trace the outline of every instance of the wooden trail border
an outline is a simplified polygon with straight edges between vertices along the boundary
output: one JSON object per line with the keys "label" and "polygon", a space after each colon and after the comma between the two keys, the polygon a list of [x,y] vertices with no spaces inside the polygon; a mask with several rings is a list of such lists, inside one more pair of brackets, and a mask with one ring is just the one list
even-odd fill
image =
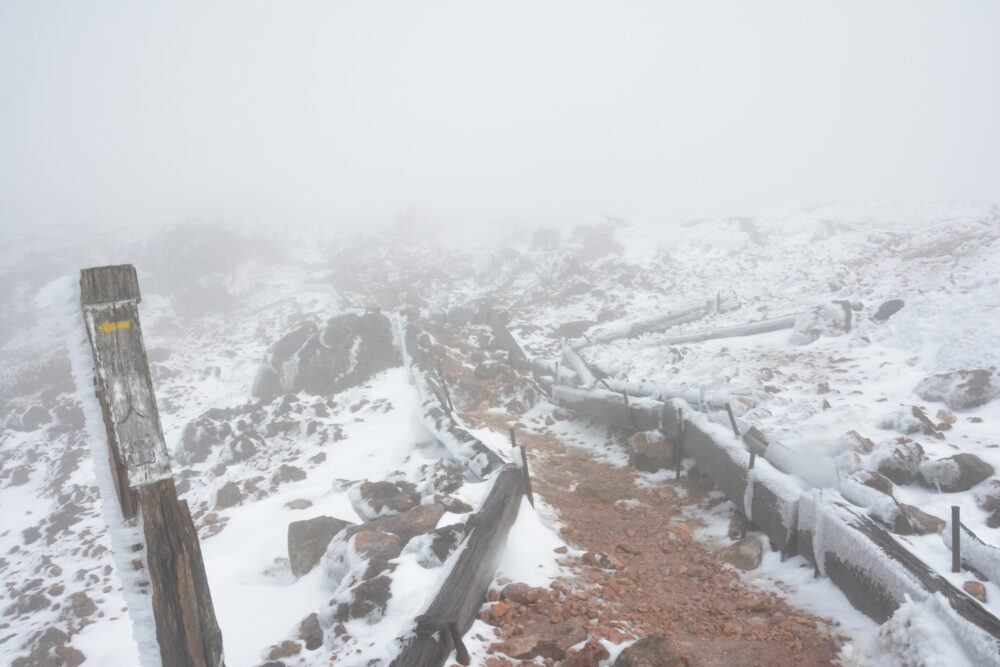
{"label": "wooden trail border", "polygon": [[750,462],[755,453],[747,448],[761,444],[737,439],[730,428],[710,421],[680,398],[662,401],[647,397],[626,401],[621,393],[555,385],[552,391],[553,402],[606,423],[638,430],[659,430],[673,439],[681,435],[679,445],[716,484],[746,517],[766,534],[772,546],[784,556],[798,554],[839,587],[855,607],[881,624],[908,598],[919,602],[940,594],[943,598],[941,615],[979,661],[986,665],[1000,662],[1000,620],[925,564],[861,509],[848,504],[837,491],[809,489],[803,480],[780,471],[760,455],[752,467]]}
{"label": "wooden trail border", "polygon": [[390,667],[441,667],[454,649],[459,662],[466,666],[470,662],[460,639],[472,625],[485,598],[496,571],[510,529],[517,516],[521,499],[526,490],[522,469],[515,464],[508,464],[498,472],[492,487],[478,512],[469,519],[466,525],[467,535],[461,546],[461,550],[446,578],[424,614],[418,617],[416,627],[412,635],[404,640],[402,649]]}
{"label": "wooden trail border", "polygon": [[81,306],[94,357],[96,390],[107,430],[110,468],[123,518],[128,521],[141,515],[156,634],[163,667],[219,667],[224,664],[222,638],[214,610],[197,534],[186,502],[178,498],[162,433],[138,313],[140,294],[136,271],[131,264],[84,269],[81,273]]}

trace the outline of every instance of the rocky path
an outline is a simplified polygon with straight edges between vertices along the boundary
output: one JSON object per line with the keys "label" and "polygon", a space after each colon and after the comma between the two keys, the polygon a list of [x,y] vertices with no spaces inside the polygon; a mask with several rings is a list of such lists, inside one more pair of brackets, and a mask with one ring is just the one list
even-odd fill
{"label": "rocky path", "polygon": [[[780,597],[744,584],[734,570],[725,566],[720,553],[692,539],[692,523],[684,518],[684,507],[705,498],[712,481],[696,474],[651,488],[635,484],[635,472],[595,460],[588,450],[567,445],[542,429],[519,430],[519,440],[530,452],[534,490],[558,511],[566,541],[583,552],[581,556],[566,555],[576,574],[572,580],[557,582],[551,595],[524,596],[516,590],[484,612],[483,618],[498,627],[501,640],[495,650],[519,658],[518,650],[530,643],[517,639],[531,633],[531,624],[547,619],[550,624],[567,624],[573,617],[597,619],[596,631],[591,623],[590,637],[603,636],[619,642],[632,633],[638,637],[663,636],[671,640],[649,648],[655,653],[671,652],[690,662],[661,663],[683,665],[832,665],[843,638],[830,633],[827,621],[792,607]],[[546,663],[579,666],[596,665],[604,649],[592,643],[580,654],[567,653]],[[492,427],[501,430],[507,423],[498,421]]]}

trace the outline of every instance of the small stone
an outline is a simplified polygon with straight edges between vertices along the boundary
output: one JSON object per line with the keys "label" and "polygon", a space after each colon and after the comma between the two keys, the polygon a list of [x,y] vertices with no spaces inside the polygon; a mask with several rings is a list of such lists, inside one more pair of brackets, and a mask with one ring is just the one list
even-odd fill
{"label": "small stone", "polygon": [[352,589],[352,601],[348,604],[341,605],[336,612],[336,619],[342,622],[351,619],[357,619],[366,618],[372,621],[376,620],[384,614],[388,601],[391,596],[391,580],[388,576],[382,575],[359,584]]}
{"label": "small stone", "polygon": [[859,454],[864,454],[871,453],[874,448],[874,444],[872,440],[861,435],[855,430],[851,430],[841,437],[838,443],[849,447]]}
{"label": "small stone", "polygon": [[938,410],[935,417],[943,423],[950,425],[954,425],[957,421],[957,417],[950,411],[943,408]]}
{"label": "small stone", "polygon": [[307,475],[305,471],[298,467],[286,464],[282,464],[277,472],[272,477],[272,483],[278,485],[283,483],[301,481],[306,479]]}
{"label": "small stone", "polygon": [[97,607],[93,600],[82,590],[71,595],[68,600],[70,609],[75,616],[82,618],[92,615],[97,611]]}
{"label": "small stone", "polygon": [[559,663],[559,667],[599,667],[601,661],[610,657],[610,653],[597,638],[591,638],[580,650],[570,650],[567,654],[566,659]]}
{"label": "small stone", "polygon": [[946,521],[925,512],[914,506],[906,504],[900,503],[899,507],[909,519],[910,523],[916,530],[916,534],[921,534],[938,533],[946,527]]}
{"label": "small stone", "polygon": [[729,563],[742,570],[747,571],[755,569],[761,564],[763,553],[763,544],[760,539],[752,535],[748,535],[723,550],[722,557],[725,562]]}
{"label": "small stone", "polygon": [[501,599],[507,601],[524,605],[530,605],[548,599],[548,593],[546,589],[539,587],[533,587],[521,582],[516,582],[508,585],[503,588],[501,592]]}
{"label": "small stone", "polygon": [[359,556],[368,559],[389,560],[398,557],[402,548],[401,540],[394,534],[368,530],[356,532],[351,538],[353,547]]}
{"label": "small stone", "polygon": [[290,640],[285,640],[278,645],[272,648],[267,657],[271,660],[276,660],[281,658],[290,657],[299,653],[302,648],[301,644]]}
{"label": "small stone", "polygon": [[986,588],[982,582],[971,580],[963,582],[963,590],[970,595],[978,600],[982,603],[986,603],[987,599]]}
{"label": "small stone", "polygon": [[316,613],[312,613],[303,620],[300,624],[298,634],[299,639],[303,641],[307,650],[314,650],[323,645],[323,633]]}
{"label": "small stone", "polygon": [[285,506],[286,507],[293,510],[301,510],[309,508],[313,505],[312,501],[305,499],[295,499],[286,503]]}
{"label": "small stone", "polygon": [[231,481],[220,487],[216,495],[215,509],[226,509],[240,504],[242,500],[242,495],[239,486],[235,482]]}
{"label": "small stone", "polygon": [[866,470],[862,470],[853,475],[860,483],[876,490],[893,498],[893,483],[888,477],[876,472]]}
{"label": "small stone", "polygon": [[690,667],[696,664],[694,660],[688,657],[673,640],[661,635],[650,635],[634,643],[623,651],[614,663],[614,667]]}

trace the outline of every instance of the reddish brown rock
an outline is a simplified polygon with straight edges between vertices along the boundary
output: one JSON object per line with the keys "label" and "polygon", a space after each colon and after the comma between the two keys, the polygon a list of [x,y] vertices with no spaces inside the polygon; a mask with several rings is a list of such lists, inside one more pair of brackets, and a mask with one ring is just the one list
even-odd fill
{"label": "reddish brown rock", "polygon": [[984,584],[978,581],[971,580],[963,582],[963,590],[967,593],[983,603],[985,603],[987,599],[986,590]]}

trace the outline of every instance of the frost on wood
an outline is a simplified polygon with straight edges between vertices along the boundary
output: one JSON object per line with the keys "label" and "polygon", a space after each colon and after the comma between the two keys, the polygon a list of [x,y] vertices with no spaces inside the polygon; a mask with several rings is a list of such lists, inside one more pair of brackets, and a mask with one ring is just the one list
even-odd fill
{"label": "frost on wood", "polygon": [[95,376],[91,350],[86,336],[81,329],[81,315],[75,281],[69,276],[49,284],[39,295],[39,302],[58,315],[66,340],[73,379],[84,416],[85,427],[101,498],[102,511],[109,530],[115,564],[114,573],[122,583],[122,593],[127,605],[132,633],[138,647],[139,660],[143,667],[159,667],[161,663],[151,597],[147,591],[148,581],[144,574],[146,570],[137,570],[133,565],[134,554],[133,547],[144,543],[141,527],[125,523],[119,506],[117,492],[109,465],[109,452],[101,408],[93,391]]}
{"label": "frost on wood", "polygon": [[[975,570],[995,584],[1000,584],[1000,549],[985,542],[969,530],[963,523],[960,527],[960,553],[963,564]],[[949,550],[953,549],[952,528],[950,524],[941,534],[944,542]]]}

